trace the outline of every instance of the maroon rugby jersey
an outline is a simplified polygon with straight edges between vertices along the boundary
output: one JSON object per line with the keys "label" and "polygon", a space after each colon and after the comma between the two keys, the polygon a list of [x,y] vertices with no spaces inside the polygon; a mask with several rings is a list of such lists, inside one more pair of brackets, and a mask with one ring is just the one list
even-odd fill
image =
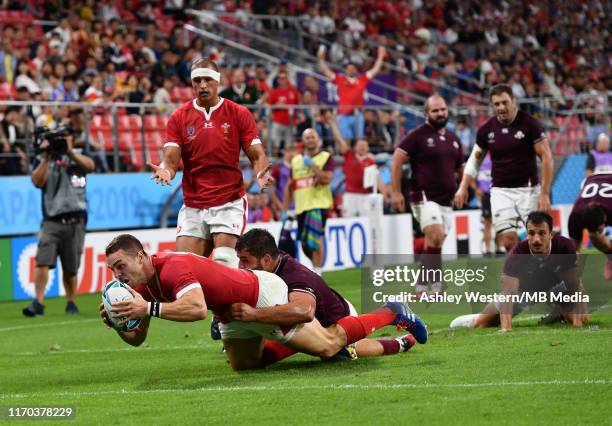
{"label": "maroon rugby jersey", "polygon": [[515,245],[506,258],[503,271],[504,274],[519,279],[519,291],[523,292],[528,291],[546,291],[559,284],[562,280],[560,272],[571,268],[577,266],[578,262],[574,243],[569,239],[556,233],[551,240],[551,250],[549,256],[532,255],[529,247],[528,240],[524,240]]}
{"label": "maroon rugby jersey", "polygon": [[307,293],[313,296],[316,300],[316,307],[315,316],[324,328],[336,323],[341,318],[350,315],[348,304],[343,297],[327,285],[323,278],[300,263],[287,254],[282,254],[280,262],[274,273],[283,279],[287,285],[289,292],[299,291]]}
{"label": "maroon rugby jersey", "polygon": [[492,166],[492,187],[511,188],[533,186],[539,184],[536,155],[534,148],[535,144],[547,137],[545,130],[537,120],[523,110],[518,110],[515,118],[508,126],[499,122],[496,117],[492,117],[477,130],[476,143],[480,148],[488,150],[491,154]]}
{"label": "maroon rugby jersey", "polygon": [[612,226],[612,173],[596,174],[587,177],[583,184],[579,195],[574,204],[572,211],[568,220],[568,229],[570,237],[577,241],[581,241],[584,227],[582,219],[582,212],[592,203],[596,203],[600,204],[606,213],[606,226]]}
{"label": "maroon rugby jersey", "polygon": [[441,205],[450,206],[452,202],[457,186],[457,180],[455,172],[460,168],[464,161],[463,154],[459,138],[453,133],[447,130],[442,135],[427,122],[407,134],[397,148],[408,155],[411,168],[410,189],[410,202],[415,203],[426,201],[433,201]]}

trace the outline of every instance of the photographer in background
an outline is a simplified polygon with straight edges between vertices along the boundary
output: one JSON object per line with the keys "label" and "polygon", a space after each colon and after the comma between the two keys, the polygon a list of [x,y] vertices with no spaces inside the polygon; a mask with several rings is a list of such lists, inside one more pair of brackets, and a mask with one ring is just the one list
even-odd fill
{"label": "photographer in background", "polygon": [[35,160],[31,179],[34,185],[42,190],[43,221],[40,231],[36,257],[35,284],[36,298],[22,311],[25,316],[31,317],[44,314],[44,307],[43,303],[45,290],[48,280],[49,269],[54,268],[58,255],[62,263],[63,279],[67,300],[66,314],[78,314],[78,309],[74,301],[77,284],[77,274],[83,249],[87,216],[86,185],[86,173],[94,171],[95,167],[93,160],[73,147],[72,135],[70,130],[61,127],[52,131],[38,132],[38,155]]}

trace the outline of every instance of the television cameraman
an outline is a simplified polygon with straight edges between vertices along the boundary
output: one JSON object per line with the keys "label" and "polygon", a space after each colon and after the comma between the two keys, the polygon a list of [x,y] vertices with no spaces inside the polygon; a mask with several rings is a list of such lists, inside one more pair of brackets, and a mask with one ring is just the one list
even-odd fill
{"label": "television cameraman", "polygon": [[86,174],[94,171],[95,167],[93,160],[78,149],[73,148],[72,128],[66,126],[51,130],[45,129],[35,132],[35,146],[38,153],[33,165],[34,169],[31,176],[32,183],[42,191],[42,199],[43,219],[40,231],[36,257],[35,282],[35,299],[22,311],[25,316],[31,317],[44,314],[44,295],[50,268],[54,268],[59,255],[62,264],[63,280],[67,301],[66,314],[78,314],[78,309],[74,301],[77,284],[77,275],[84,243],[87,218],[86,183]]}

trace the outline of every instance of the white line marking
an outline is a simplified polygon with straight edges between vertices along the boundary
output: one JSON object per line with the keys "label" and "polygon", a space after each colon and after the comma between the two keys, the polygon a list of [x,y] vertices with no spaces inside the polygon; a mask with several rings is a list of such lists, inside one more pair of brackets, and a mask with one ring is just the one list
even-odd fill
{"label": "white line marking", "polygon": [[50,350],[23,352],[12,354],[8,353],[0,354],[0,355],[13,356],[13,355],[20,356],[30,356],[53,355],[84,353],[86,354],[93,353],[112,353],[116,352],[145,351],[162,351],[173,350],[194,349],[215,348],[221,346],[215,344],[203,342],[199,344],[179,346],[179,345],[174,346],[146,347],[142,347],[138,348],[130,346],[122,348],[104,349],[86,349],[56,350],[58,351]]}
{"label": "white line marking", "polygon": [[204,387],[189,389],[174,388],[158,389],[123,389],[103,391],[79,392],[39,393],[0,394],[0,399],[15,399],[49,397],[72,397],[118,395],[130,395],[176,393],[230,392],[239,391],[247,392],[258,391],[279,391],[322,390],[381,390],[404,389],[416,389],[463,388],[500,387],[545,386],[588,385],[611,385],[612,381],[605,379],[586,379],[582,380],[566,380],[532,381],[472,383],[438,384],[431,383],[417,384],[364,384],[322,385],[270,386],[239,386],[217,387]]}
{"label": "white line marking", "polygon": [[67,321],[48,323],[36,324],[12,327],[0,328],[0,332],[8,332],[21,330],[38,328],[51,327],[62,325],[66,325],[70,324],[72,325],[79,324],[85,322],[103,321],[100,317],[99,319],[88,319]]}

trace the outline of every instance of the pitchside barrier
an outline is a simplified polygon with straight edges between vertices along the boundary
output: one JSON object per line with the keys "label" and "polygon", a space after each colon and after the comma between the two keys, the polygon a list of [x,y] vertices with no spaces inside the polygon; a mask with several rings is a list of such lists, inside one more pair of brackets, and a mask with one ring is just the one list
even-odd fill
{"label": "pitchside barrier", "polygon": [[[107,232],[88,232],[78,277],[78,293],[92,293],[100,291],[103,285],[113,278],[106,265],[105,246],[116,235],[123,232],[131,233],[143,241],[148,253],[175,249],[175,228],[159,229],[138,229]],[[359,267],[366,253],[373,253],[373,240],[369,218],[336,218],[327,220],[324,242],[325,248],[323,271],[331,271]],[[34,276],[37,235],[0,239],[0,301],[30,299],[34,294]],[[444,253],[451,256],[459,254],[481,254],[482,224],[479,210],[455,211],[451,229],[443,249]],[[383,216],[381,223],[382,235],[379,254],[413,255],[412,219],[409,214]],[[561,205],[553,207],[553,215],[556,230],[567,236],[567,219],[571,210],[571,205]],[[61,264],[50,273],[46,291],[47,296],[61,296],[65,293],[61,283]],[[129,229],[132,222],[137,219],[143,223],[147,214],[124,215],[118,214],[112,223],[115,228]],[[9,221],[21,223],[30,219],[13,217],[6,204],[0,204],[0,217],[3,233],[7,231],[5,224]],[[258,227],[265,228],[278,238],[281,228],[281,222],[248,224],[247,229]],[[120,206],[123,212],[138,212],[131,203],[140,199],[141,194],[123,198],[127,205]],[[299,254],[300,261],[310,264],[300,249]],[[143,191],[135,181],[133,191]],[[2,202],[6,201],[6,191],[2,190]],[[152,188],[162,188],[155,185],[146,185],[148,191]],[[107,190],[109,186],[106,180],[101,190]],[[293,235],[295,240],[297,229],[294,223]],[[34,214],[37,210],[33,207],[27,207]],[[152,210],[156,208],[153,202],[149,201]],[[90,221],[88,229],[96,222]],[[123,185],[128,180],[123,177]],[[23,211],[23,205],[17,211]],[[16,229],[16,225],[8,230]]]}

